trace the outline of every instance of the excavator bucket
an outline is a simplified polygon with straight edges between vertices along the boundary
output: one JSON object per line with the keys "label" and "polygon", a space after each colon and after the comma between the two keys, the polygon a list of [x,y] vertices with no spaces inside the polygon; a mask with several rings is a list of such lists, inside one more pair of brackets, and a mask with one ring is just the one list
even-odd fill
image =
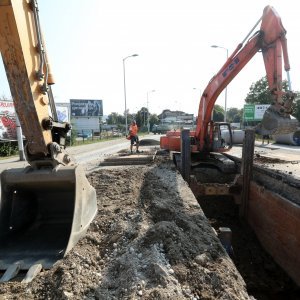
{"label": "excavator bucket", "polygon": [[265,113],[264,114],[262,121],[257,129],[257,132],[262,135],[268,134],[272,135],[279,134],[288,134],[296,131],[299,125],[299,122],[295,119],[291,119],[288,115],[288,117],[281,116],[280,114],[275,111],[271,109],[267,109]]}
{"label": "excavator bucket", "polygon": [[96,193],[94,189],[89,183],[81,166],[70,167],[63,166],[53,169],[43,169],[37,170],[30,167],[23,169],[10,169],[1,173],[0,225],[0,269],[5,270],[12,264],[20,264],[20,269],[27,270],[34,264],[38,263],[47,269],[74,247],[77,242],[86,232],[97,211]]}

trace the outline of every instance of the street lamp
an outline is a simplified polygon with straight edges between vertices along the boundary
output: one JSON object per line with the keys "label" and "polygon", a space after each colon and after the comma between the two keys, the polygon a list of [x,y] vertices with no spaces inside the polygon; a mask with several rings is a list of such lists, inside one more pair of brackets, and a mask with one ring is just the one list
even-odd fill
{"label": "street lamp", "polygon": [[[225,92],[225,109],[224,118],[224,122],[226,122],[227,118],[227,87],[226,85]],[[228,49],[224,47],[216,45],[213,45],[210,47],[215,48],[220,48],[226,50],[226,62],[228,59]]]}
{"label": "street lamp", "polygon": [[127,111],[126,94],[126,84],[125,67],[125,60],[131,57],[135,57],[139,55],[138,54],[135,54],[128,56],[124,58],[123,59],[123,70],[124,86],[124,91],[125,107],[125,133],[127,137],[128,132],[127,115]]}
{"label": "street lamp", "polygon": [[149,93],[155,92],[155,90],[150,90],[152,91],[148,91],[147,94],[147,124],[148,134],[150,133],[150,129],[149,116]]}

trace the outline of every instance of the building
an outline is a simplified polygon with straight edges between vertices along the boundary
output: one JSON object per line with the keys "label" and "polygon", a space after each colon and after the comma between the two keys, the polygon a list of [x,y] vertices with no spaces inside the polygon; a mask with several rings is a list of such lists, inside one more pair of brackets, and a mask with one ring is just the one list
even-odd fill
{"label": "building", "polygon": [[188,127],[192,127],[195,123],[195,119],[193,114],[189,114],[182,111],[172,111],[168,109],[166,109],[159,115],[158,115],[161,124],[171,124],[175,126],[173,127],[179,128]]}

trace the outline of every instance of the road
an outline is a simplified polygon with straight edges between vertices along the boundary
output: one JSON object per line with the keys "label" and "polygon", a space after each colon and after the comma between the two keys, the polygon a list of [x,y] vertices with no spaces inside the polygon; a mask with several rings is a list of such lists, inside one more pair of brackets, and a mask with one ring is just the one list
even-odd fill
{"label": "road", "polygon": [[[102,142],[84,145],[71,147],[67,148],[67,152],[74,158],[76,162],[82,165],[86,171],[86,172],[90,172],[91,170],[108,156],[116,153],[121,150],[126,149],[129,151],[129,141],[124,138],[115,138],[117,139]],[[26,161],[20,161],[18,156],[17,156],[6,159],[0,160],[0,172],[6,169],[11,168],[23,168],[29,165]],[[152,139],[159,140],[160,135],[145,135],[139,139],[146,139],[150,138]]]}
{"label": "road", "polygon": [[[255,147],[255,156],[267,157],[275,160],[263,165],[267,168],[275,169],[288,174],[292,174],[295,178],[300,179],[300,146],[294,146],[282,145],[276,144],[262,145],[261,142],[256,142]],[[118,139],[73,147],[69,147],[67,150],[70,155],[74,157],[75,161],[83,166],[86,172],[90,172],[103,161],[106,157],[116,153],[121,150],[128,149],[129,152],[129,141],[124,138],[118,138]],[[25,168],[29,163],[19,160],[19,157],[16,156],[11,158],[0,160],[0,172],[8,168]],[[238,157],[242,157],[242,149],[241,145],[235,145],[229,153],[230,154]],[[141,139],[152,139],[159,140],[160,135],[144,135]]]}
{"label": "road", "polygon": [[[300,180],[300,146],[291,146],[287,145],[275,144],[262,145],[261,142],[255,142],[254,157],[257,161],[262,160],[264,168],[269,169],[275,170],[293,176],[295,179]],[[242,145],[237,145],[232,148],[228,154],[241,158],[242,156]],[[268,160],[264,160],[265,157]]]}

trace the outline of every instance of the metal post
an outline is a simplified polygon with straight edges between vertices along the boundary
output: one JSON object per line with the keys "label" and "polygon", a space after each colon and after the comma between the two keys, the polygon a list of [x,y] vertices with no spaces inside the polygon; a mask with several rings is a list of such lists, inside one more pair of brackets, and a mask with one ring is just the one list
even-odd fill
{"label": "metal post", "polygon": [[[224,111],[225,109],[224,114],[224,122],[228,121],[227,120],[227,87],[226,85],[225,92],[225,106]],[[226,50],[226,62],[228,61],[228,57],[229,57],[228,53],[228,49],[224,47],[216,45],[213,45],[210,47],[215,48],[220,48]]]}
{"label": "metal post", "polygon": [[149,126],[150,128],[149,121],[149,105],[148,101],[149,103],[148,98],[148,91],[147,94],[147,130],[149,135],[150,131]]}
{"label": "metal post", "polygon": [[183,129],[181,132],[181,172],[182,176],[187,183],[190,183],[191,160],[191,156],[190,139],[190,130],[188,129]]}
{"label": "metal post", "polygon": [[128,56],[123,59],[123,71],[124,87],[124,92],[125,108],[125,133],[127,137],[128,132],[128,128],[127,113],[127,109],[126,92],[126,78],[125,65],[125,61],[127,58],[134,57],[138,56],[138,54],[135,54]]}
{"label": "metal post", "polygon": [[[226,85],[225,92],[225,107],[224,118],[224,122],[227,122],[227,87]],[[226,47],[226,59],[227,57],[226,62],[228,59],[228,50]]]}
{"label": "metal post", "polygon": [[240,218],[247,218],[248,211],[248,207],[250,188],[251,181],[252,177],[253,161],[254,153],[255,135],[255,131],[252,129],[246,129],[245,132],[245,136],[243,145],[242,156],[241,174],[243,183],[241,197],[241,202],[240,206],[239,213]]}
{"label": "metal post", "polygon": [[147,128],[148,134],[150,133],[150,129],[149,114],[149,93],[155,92],[155,90],[150,90],[152,91],[148,91],[147,94]]}
{"label": "metal post", "polygon": [[125,70],[125,59],[127,58],[124,58],[123,61],[123,70],[124,86],[124,92],[125,108],[125,134],[127,137],[128,131],[127,116],[127,110],[126,95],[126,80],[125,75],[126,77]]}

